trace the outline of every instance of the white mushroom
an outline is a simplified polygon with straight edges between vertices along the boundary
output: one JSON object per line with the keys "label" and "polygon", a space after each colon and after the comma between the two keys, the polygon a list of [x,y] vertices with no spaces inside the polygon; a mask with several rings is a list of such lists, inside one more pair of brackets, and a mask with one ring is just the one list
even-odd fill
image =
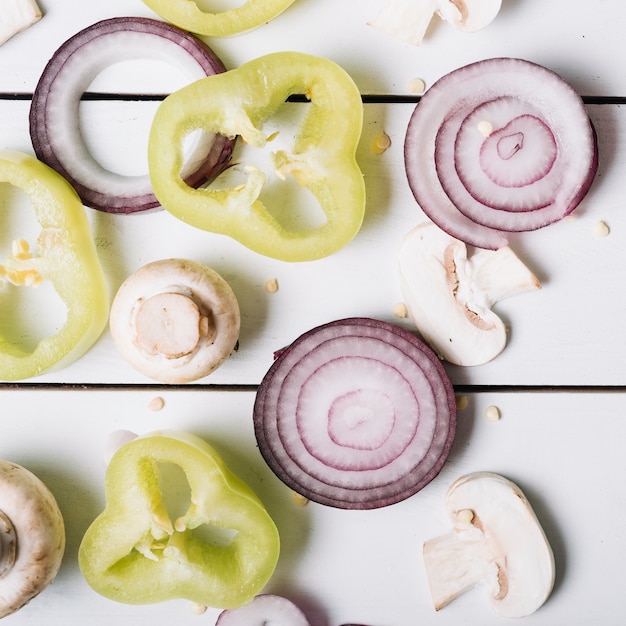
{"label": "white mushroom", "polygon": [[431,21],[435,14],[458,30],[466,32],[475,32],[487,26],[496,16],[500,9],[502,0],[391,0],[380,13],[367,24],[397,39],[415,45],[421,44]]}
{"label": "white mushroom", "polygon": [[184,259],[166,259],[147,264],[126,279],[119,289],[112,304],[110,315],[110,330],[116,346],[124,358],[139,371],[152,379],[166,383],[185,383],[207,376],[225,361],[236,346],[240,328],[240,313],[237,298],[228,283],[214,270],[197,262]]}
{"label": "white mushroom", "polygon": [[23,467],[5,460],[0,460],[0,618],[10,615],[21,608],[41,592],[54,580],[60,567],[65,547],[65,534],[63,518],[53,495],[40,479]]}
{"label": "white mushroom", "polygon": [[554,556],[546,536],[529,503],[519,487],[500,475],[487,472],[477,472],[461,477],[450,486],[446,499],[446,510],[456,525],[451,533],[426,541],[422,547],[430,590],[436,611],[441,609],[456,597],[481,583],[487,584],[491,606],[502,617],[525,617],[542,606],[552,591],[555,575]]}
{"label": "white mushroom", "polygon": [[38,21],[42,17],[42,13],[36,1],[37,0],[0,0],[0,46],[13,36],[31,26]]}
{"label": "white mushroom", "polygon": [[420,334],[442,358],[454,364],[466,366],[482,364],[496,357],[505,348],[507,333],[505,325],[491,307],[503,298],[540,287],[538,280],[507,245],[497,250],[480,250],[468,259],[466,244],[450,236],[431,222],[418,225],[404,237],[398,252],[400,283],[408,311]]}

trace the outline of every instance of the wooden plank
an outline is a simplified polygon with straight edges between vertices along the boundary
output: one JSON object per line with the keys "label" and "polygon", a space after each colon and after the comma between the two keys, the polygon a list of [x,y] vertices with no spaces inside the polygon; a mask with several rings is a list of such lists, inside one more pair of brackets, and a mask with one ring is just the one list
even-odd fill
{"label": "wooden plank", "polygon": [[[68,546],[61,571],[53,586],[10,619],[12,624],[79,624],[88,626],[114,620],[118,623],[197,624],[185,600],[150,606],[124,606],[97,596],[84,582],[77,567],[77,550],[84,531],[103,506],[104,456],[107,436],[120,427],[139,433],[165,428],[183,429],[208,439],[221,453],[229,465],[254,488],[276,520],[283,542],[280,564],[266,591],[284,594],[299,602],[309,613],[311,624],[339,624],[349,622],[411,626],[418,620],[425,625],[485,625],[502,623],[488,606],[485,588],[475,588],[436,614],[431,605],[421,555],[422,541],[447,532],[451,526],[444,510],[444,494],[451,482],[465,473],[491,470],[516,482],[529,498],[554,550],[557,574],[555,590],[549,601],[527,621],[538,625],[603,623],[609,626],[624,621],[620,593],[626,546],[622,520],[624,505],[623,477],[626,467],[623,451],[626,423],[623,418],[624,394],[547,394],[501,393],[467,394],[468,407],[459,412],[457,440],[444,470],[429,486],[405,502],[384,509],[362,512],[331,509],[310,502],[306,507],[295,506],[290,493],[267,468],[256,447],[250,417],[255,394],[248,392],[162,392],[165,406],[159,413],[148,410],[154,391],[31,392],[0,392],[3,420],[0,455],[31,468],[52,488],[67,522]],[[483,417],[486,406],[498,406],[502,419],[492,423]],[[219,611],[209,609],[202,622],[212,624]]]}
{"label": "wooden plank", "polygon": [[[408,320],[396,320],[391,312],[395,303],[403,299],[397,282],[395,252],[404,234],[424,218],[408,189],[403,162],[403,139],[414,104],[366,104],[364,129],[358,156],[365,178],[368,196],[367,214],[362,230],[352,243],[336,254],[320,261],[291,264],[262,257],[227,238],[191,228],[163,211],[145,215],[112,216],[90,210],[93,230],[112,294],[130,273],[151,260],[175,256],[194,258],[216,269],[231,283],[239,299],[243,318],[240,350],[203,384],[257,384],[271,362],[273,353],[315,325],[342,317],[363,315],[395,321],[412,329]],[[598,179],[574,218],[541,230],[512,236],[511,245],[543,282],[543,290],[504,300],[495,307],[510,328],[509,343],[503,354],[487,365],[471,368],[448,367],[455,385],[626,385],[621,347],[626,344],[626,327],[622,322],[626,299],[620,284],[626,222],[622,209],[621,164],[626,163],[626,124],[624,109],[614,105],[595,105],[588,107],[599,136],[601,164]],[[125,173],[145,173],[145,148],[149,126],[156,102],[83,102],[80,109],[85,133],[95,154],[104,163]],[[38,382],[98,383],[151,383],[122,362],[106,332],[96,346],[74,366],[37,378]],[[0,101],[0,134],[4,146],[29,152],[28,101]],[[373,154],[370,142],[384,129],[390,136],[393,144],[383,155]],[[607,238],[594,236],[594,225],[605,220],[612,230]],[[3,238],[5,256],[11,238],[27,234],[18,228],[3,229],[14,234]],[[271,295],[263,289],[266,279],[278,280],[279,291]],[[293,121],[285,124],[285,135],[293,130]],[[251,153],[242,147],[242,159]],[[26,204],[22,215],[30,217]]]}
{"label": "wooden plank", "polygon": [[[587,95],[626,95],[626,78],[615,58],[615,51],[620,49],[626,18],[626,8],[623,3],[611,2],[609,8],[592,3],[577,3],[575,10],[567,0],[527,0],[522,3],[506,3],[492,25],[477,33],[459,33],[436,17],[422,47],[402,43],[375,30],[366,24],[386,5],[388,0],[343,0],[339,9],[336,0],[297,0],[283,15],[261,28],[234,38],[208,40],[229,69],[267,52],[295,50],[328,57],[341,65],[353,76],[363,93],[407,94],[411,80],[419,76],[429,85],[446,72],[472,61],[495,56],[517,56],[543,64],[562,74],[581,93]],[[72,0],[57,0],[53,3],[42,3],[46,15],[35,26],[10,40],[0,48],[0,92],[32,92],[47,61],[63,42],[78,31],[101,19],[127,15],[157,17],[141,1],[111,0],[105,3],[79,2]],[[162,65],[154,64],[144,81],[138,73],[132,72],[125,78],[117,72],[111,74],[111,80],[101,82],[102,89],[115,91],[162,90]]]}

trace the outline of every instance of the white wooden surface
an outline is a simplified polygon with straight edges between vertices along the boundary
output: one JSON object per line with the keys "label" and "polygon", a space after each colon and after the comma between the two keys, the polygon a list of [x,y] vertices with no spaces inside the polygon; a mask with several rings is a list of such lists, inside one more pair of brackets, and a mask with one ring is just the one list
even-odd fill
{"label": "white wooden surface", "polygon": [[[131,369],[118,355],[107,332],[77,364],[19,385],[0,387],[0,456],[29,466],[51,486],[61,505],[68,529],[68,548],[60,575],[50,589],[6,622],[10,624],[125,624],[215,623],[216,611],[193,617],[184,602],[147,607],[127,607],[100,598],[83,583],[75,559],[82,532],[101,508],[104,465],[99,461],[107,434],[119,427],[143,432],[162,427],[186,429],[211,439],[268,504],[284,537],[279,570],[267,589],[294,597],[309,611],[313,626],[336,626],[347,621],[389,626],[503,623],[492,614],[480,589],[435,614],[429,603],[419,549],[423,540],[447,530],[442,498],[449,483],[462,473],[477,470],[498,471],[517,481],[532,501],[552,543],[557,561],[557,586],[546,606],[525,621],[531,624],[623,624],[626,616],[621,598],[622,564],[626,555],[622,518],[625,507],[623,443],[625,438],[626,340],[624,276],[626,237],[622,171],[626,163],[626,112],[619,98],[626,98],[626,77],[619,59],[626,19],[626,6],[622,1],[504,0],[502,12],[488,29],[468,36],[436,20],[420,49],[399,43],[365,25],[386,0],[297,0],[285,14],[260,29],[235,38],[208,42],[230,68],[271,50],[299,50],[331,58],[351,73],[366,98],[363,137],[358,155],[369,193],[365,226],[351,244],[332,257],[311,263],[289,264],[262,258],[229,239],[194,230],[164,212],[128,217],[88,212],[112,294],[129,273],[151,260],[175,255],[198,259],[219,271],[233,286],[243,311],[240,350],[210,377],[186,389],[162,389]],[[414,102],[393,102],[395,96],[409,96],[408,83],[419,76],[428,85],[450,69],[489,56],[519,56],[554,69],[594,103],[587,106],[600,138],[600,169],[595,184],[573,219],[512,238],[512,246],[543,282],[542,290],[503,301],[497,308],[510,328],[509,345],[495,361],[477,368],[447,368],[459,394],[467,394],[471,405],[459,414],[459,435],[449,463],[431,485],[408,501],[385,510],[362,513],[329,510],[313,505],[298,510],[258,455],[249,419],[255,388],[272,360],[272,352],[314,325],[349,315],[374,316],[412,327],[407,320],[394,320],[391,307],[401,299],[395,268],[395,251],[403,234],[423,218],[410,193],[403,170],[402,143]],[[28,130],[29,97],[49,56],[69,35],[102,18],[127,15],[154,16],[140,0],[40,0],[45,19],[0,47],[0,147],[32,152]],[[151,117],[158,102],[88,101],[81,104],[81,123],[89,145],[101,161],[128,173],[145,171],[145,145]],[[177,73],[146,60],[120,64],[96,79],[91,91],[162,94],[185,82]],[[27,216],[16,225],[14,206],[0,200],[0,257],[4,257],[16,226],[20,235],[32,228],[24,199],[12,198]],[[390,135],[393,146],[382,155],[373,155],[369,144],[382,129]],[[502,420],[495,424],[484,421],[481,411],[492,403],[502,408]],[[145,407],[155,394],[166,398],[166,409],[155,414]],[[611,227],[609,237],[596,238],[593,225],[602,220]],[[280,291],[268,295],[263,282],[276,277]],[[35,299],[23,310],[28,321],[42,304]],[[11,316],[6,299],[0,299],[0,322]],[[77,386],[69,391],[51,388],[67,384]]]}

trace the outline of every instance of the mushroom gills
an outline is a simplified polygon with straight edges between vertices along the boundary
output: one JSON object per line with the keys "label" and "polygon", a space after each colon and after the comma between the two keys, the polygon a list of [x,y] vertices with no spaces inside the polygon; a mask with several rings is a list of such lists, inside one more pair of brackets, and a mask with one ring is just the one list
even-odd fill
{"label": "mushroom gills", "polygon": [[[487,584],[492,608],[503,617],[524,617],[534,612],[544,604],[554,587],[555,565],[553,553],[546,536],[531,506],[517,485],[500,475],[488,472],[476,472],[460,478],[451,485],[446,496],[446,508],[455,525],[452,532],[426,541],[422,549],[429,586],[435,609],[439,610],[460,595],[480,584]],[[465,514],[471,510],[471,517]]]}
{"label": "mushroom gills", "polygon": [[183,357],[193,353],[199,346],[201,339],[210,341],[210,329],[209,318],[201,314],[200,310],[196,302],[186,294],[167,292],[154,295],[142,301],[135,316],[136,340],[140,349],[151,356],[162,355],[169,360]]}

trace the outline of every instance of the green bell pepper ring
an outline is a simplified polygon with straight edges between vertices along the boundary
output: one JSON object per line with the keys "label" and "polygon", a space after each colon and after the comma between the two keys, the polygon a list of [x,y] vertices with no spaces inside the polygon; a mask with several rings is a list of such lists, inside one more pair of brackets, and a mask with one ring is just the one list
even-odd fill
{"label": "green bell pepper ring", "polygon": [[20,152],[5,150],[0,152],[0,182],[8,183],[20,189],[29,197],[41,229],[37,242],[37,251],[31,253],[29,243],[22,239],[16,239],[12,257],[0,266],[0,284],[8,282],[17,286],[35,286],[46,279],[51,281],[67,310],[65,323],[58,332],[41,340],[33,350],[27,350],[0,334],[0,380],[19,380],[36,376],[54,366],[58,368],[68,364],[84,354],[100,336],[108,321],[109,303],[106,281],[97,253],[86,212],[79,197],[71,185],[58,173],[34,157]]}
{"label": "green bell pepper ring", "polygon": [[[261,502],[251,489],[228,469],[219,455],[207,442],[187,433],[162,431],[140,437],[121,447],[114,455],[108,467],[105,481],[106,507],[86,531],[79,549],[79,566],[86,581],[98,593],[116,601],[132,604],[154,603],[178,598],[218,608],[234,608],[250,602],[273,574],[279,555],[279,536],[275,525]],[[174,464],[183,470],[190,490],[189,502],[184,504],[181,515],[170,514],[168,507],[175,510],[160,487],[160,464]],[[219,544],[206,537],[211,528],[236,532],[227,545]]]}
{"label": "green bell pepper ring", "polygon": [[216,13],[202,11],[195,0],[143,0],[145,4],[162,18],[183,29],[199,35],[214,37],[225,37],[239,34],[251,30],[264,24],[280,14],[292,4],[295,0],[248,0],[239,7]]}
{"label": "green bell pepper ring", "polygon": [[[330,60],[295,52],[280,52],[264,56],[221,74],[201,79],[168,96],[158,109],[150,131],[148,163],[153,189],[162,206],[179,219],[201,229],[228,235],[258,253],[286,261],[309,261],[330,255],[348,243],[360,230],[365,210],[365,187],[363,177],[356,160],[356,151],[362,131],[363,107],[358,88],[346,72]],[[259,197],[267,178],[262,170],[255,167],[247,167],[245,184],[219,189],[219,181],[206,188],[194,189],[186,185],[180,174],[183,162],[183,141],[188,134],[199,129],[232,137],[238,136],[250,145],[262,148],[275,135],[266,136],[261,127],[293,94],[304,94],[311,102],[292,106],[307,106],[290,151],[280,150],[272,154],[273,166],[280,179],[292,174],[300,185],[311,192],[327,218],[321,225],[300,230],[279,223]]]}

